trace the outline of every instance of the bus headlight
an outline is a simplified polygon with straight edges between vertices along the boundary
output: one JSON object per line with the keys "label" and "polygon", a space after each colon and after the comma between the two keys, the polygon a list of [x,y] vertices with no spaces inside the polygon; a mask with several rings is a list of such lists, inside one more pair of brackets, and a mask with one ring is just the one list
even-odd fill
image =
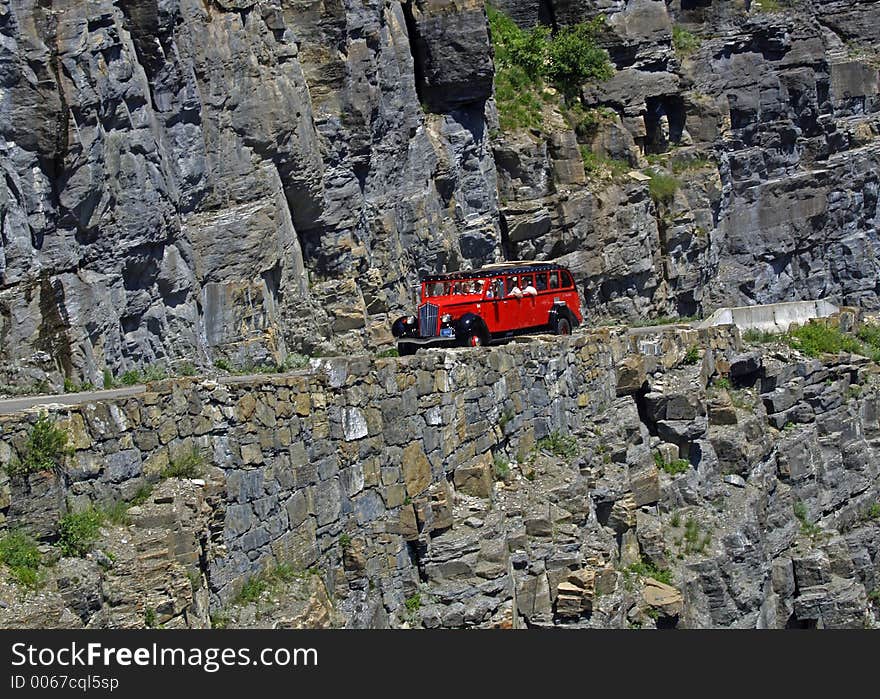
{"label": "bus headlight", "polygon": [[452,321],[452,317],[451,314],[446,313],[448,314],[443,314],[440,319],[442,323],[448,323]]}

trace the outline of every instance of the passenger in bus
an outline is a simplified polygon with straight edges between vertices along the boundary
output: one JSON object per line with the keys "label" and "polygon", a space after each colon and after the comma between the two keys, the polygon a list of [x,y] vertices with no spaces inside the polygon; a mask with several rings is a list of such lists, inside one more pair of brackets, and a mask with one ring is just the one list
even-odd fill
{"label": "passenger in bus", "polygon": [[508,292],[508,295],[517,298],[522,298],[523,293],[518,284],[518,277],[510,277],[510,282],[512,285]]}
{"label": "passenger in bus", "polygon": [[523,294],[527,296],[537,296],[537,290],[532,284],[529,280],[524,290],[523,289]]}

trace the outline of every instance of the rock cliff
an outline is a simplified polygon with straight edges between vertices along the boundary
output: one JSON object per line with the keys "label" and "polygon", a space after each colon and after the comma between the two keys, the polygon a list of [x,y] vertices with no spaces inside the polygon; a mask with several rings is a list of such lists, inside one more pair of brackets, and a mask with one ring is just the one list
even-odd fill
{"label": "rock cliff", "polygon": [[[410,307],[418,273],[473,266],[501,258],[560,258],[575,270],[590,316],[698,315],[724,304],[824,297],[877,308],[878,132],[878,16],[876,2],[583,0],[571,3],[500,0],[496,5],[527,29],[539,22],[556,28],[603,15],[600,39],[617,70],[609,80],[583,84],[577,99],[585,125],[549,98],[538,128],[500,130],[493,88],[493,47],[483,4],[474,0],[346,3],[291,0],[98,0],[4,0],[0,5],[0,168],[0,383],[22,389],[63,379],[100,384],[103,375],[151,365],[279,362],[289,351],[312,354],[386,345],[389,317]],[[667,193],[657,197],[653,179],[666,177]]]}

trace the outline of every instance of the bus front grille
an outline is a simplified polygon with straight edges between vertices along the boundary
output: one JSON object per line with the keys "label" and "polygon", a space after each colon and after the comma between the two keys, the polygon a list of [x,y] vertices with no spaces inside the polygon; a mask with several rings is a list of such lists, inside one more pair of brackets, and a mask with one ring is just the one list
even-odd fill
{"label": "bus front grille", "polygon": [[428,303],[421,306],[419,313],[419,332],[421,337],[434,337],[438,335],[438,306],[433,304]]}

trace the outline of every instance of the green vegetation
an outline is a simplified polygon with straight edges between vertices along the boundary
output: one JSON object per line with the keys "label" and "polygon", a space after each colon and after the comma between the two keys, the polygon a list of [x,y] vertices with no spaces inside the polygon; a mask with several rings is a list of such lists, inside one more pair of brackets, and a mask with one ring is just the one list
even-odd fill
{"label": "green vegetation", "polygon": [[98,537],[106,514],[92,507],[80,512],[72,512],[63,516],[59,523],[59,539],[58,544],[65,556],[85,556],[92,548]]}
{"label": "green vegetation", "polygon": [[105,368],[103,372],[103,387],[108,390],[113,388],[115,384],[115,381],[112,373],[110,369]]}
{"label": "green vegetation", "polygon": [[504,431],[506,427],[513,419],[515,415],[513,408],[508,408],[503,411],[499,417],[498,424],[501,430]]}
{"label": "green vegetation", "polygon": [[698,521],[692,517],[688,517],[685,523],[684,541],[686,554],[703,553],[711,542],[711,536],[708,532],[704,535]]}
{"label": "green vegetation", "polygon": [[538,441],[537,447],[558,456],[569,459],[573,459],[577,457],[579,453],[577,442],[575,438],[569,435],[563,435],[559,431],[555,431]]}
{"label": "green vegetation", "polygon": [[6,467],[7,473],[11,476],[23,476],[34,472],[50,470],[60,466],[63,456],[69,452],[68,445],[69,438],[66,431],[58,427],[51,421],[46,413],[41,413],[31,428],[24,449],[24,454],[19,462],[10,462]]}
{"label": "green vegetation", "polygon": [[422,603],[421,596],[418,592],[409,597],[405,601],[405,606],[408,612],[412,613],[417,612],[420,608]]}
{"label": "green vegetation", "polygon": [[674,511],[671,516],[670,521],[671,526],[677,528],[681,525],[681,516],[679,511]]}
{"label": "green vegetation", "polygon": [[495,454],[493,462],[493,471],[496,480],[505,481],[509,478],[511,471],[509,462],[500,454]]}
{"label": "green vegetation", "polygon": [[197,375],[197,368],[192,362],[186,361],[181,363],[177,366],[176,373],[178,376],[189,377]]}
{"label": "green vegetation", "polygon": [[616,112],[606,107],[584,109],[579,103],[574,103],[564,114],[569,124],[575,132],[578,140],[588,140],[595,135],[601,126],[616,119]]}
{"label": "green vegetation", "polygon": [[805,502],[799,501],[793,504],[793,511],[796,518],[800,523],[800,528],[802,533],[812,538],[821,533],[822,529],[817,525],[809,520],[807,508]]}
{"label": "green vegetation", "polygon": [[658,568],[652,563],[644,560],[631,565],[625,569],[626,573],[656,580],[667,585],[672,585],[673,581],[673,576],[671,570]]}
{"label": "green vegetation", "polygon": [[843,333],[837,328],[829,327],[820,323],[808,323],[802,326],[790,330],[784,337],[785,341],[792,347],[812,357],[817,357],[823,353],[829,353],[836,354],[842,351],[860,354],[864,352],[864,348],[856,338]]}
{"label": "green vegetation", "polygon": [[604,17],[566,27],[552,34],[550,28],[540,25],[530,30],[520,29],[508,16],[488,5],[487,11],[495,61],[495,89],[500,125],[503,130],[522,128],[541,129],[544,99],[553,99],[553,95],[545,90],[548,85],[559,91],[570,101],[575,101],[577,91],[584,82],[607,80],[614,72],[607,52],[596,44],[596,38],[604,26]]}
{"label": "green vegetation", "polygon": [[787,7],[789,3],[782,0],[753,0],[751,7],[755,12],[768,12],[768,13],[781,11],[783,7]]}
{"label": "green vegetation", "polygon": [[659,452],[654,452],[653,456],[656,465],[660,469],[671,475],[678,475],[687,471],[690,466],[689,460],[683,459],[676,459],[671,462],[667,462]]}
{"label": "green vegetation", "polygon": [[64,393],[75,393],[94,390],[95,388],[94,384],[87,382],[80,384],[78,384],[68,377],[65,377],[63,387]]}
{"label": "green vegetation", "polygon": [[377,358],[390,358],[399,356],[399,352],[397,348],[390,348],[377,353]]}
{"label": "green vegetation", "polygon": [[347,550],[351,547],[352,541],[350,535],[343,533],[339,538],[339,544],[343,551]]}
{"label": "green vegetation", "polygon": [[249,578],[234,599],[232,604],[247,604],[255,602],[262,596],[264,592],[279,588],[289,584],[295,580],[301,579],[317,574],[316,570],[311,568],[303,571],[298,570],[289,564],[283,563],[273,568],[268,569]]}
{"label": "green vegetation", "polygon": [[686,351],[682,361],[686,365],[694,365],[699,362],[701,357],[699,349],[696,345],[691,345]]}
{"label": "green vegetation", "polygon": [[147,628],[154,628],[156,625],[156,614],[155,610],[151,607],[146,607],[144,615],[144,623]]}
{"label": "green vegetation", "polygon": [[161,471],[161,478],[197,478],[202,474],[205,461],[205,457],[202,451],[194,446],[191,450],[175,458]]}
{"label": "green vegetation", "polygon": [[679,186],[679,181],[673,176],[667,175],[655,170],[649,170],[648,174],[651,178],[649,184],[649,191],[652,198],[657,205],[669,205],[673,200]]}
{"label": "green vegetation", "polygon": [[712,385],[715,388],[721,390],[729,390],[732,388],[732,384],[729,378],[725,377],[720,377],[713,380]]}
{"label": "green vegetation", "polygon": [[129,502],[130,506],[138,506],[146,503],[152,494],[153,490],[153,485],[150,484],[146,484],[139,487],[134,496]]}
{"label": "green vegetation", "polygon": [[11,532],[0,538],[0,562],[9,567],[12,579],[20,585],[33,589],[39,587],[42,581],[42,577],[40,569],[41,559],[37,544],[31,537],[22,532]]}
{"label": "green vegetation", "polygon": [[549,82],[567,95],[573,95],[586,81],[607,81],[614,73],[607,51],[596,44],[596,38],[604,28],[604,16],[599,15],[596,19],[561,28],[550,40],[547,46],[547,59],[544,64]]}
{"label": "green vegetation", "polygon": [[761,331],[754,329],[748,329],[742,335],[742,339],[746,342],[758,344],[766,344],[775,342],[779,340],[781,336],[768,331]]}
{"label": "green vegetation", "polygon": [[880,503],[873,503],[865,512],[864,518],[868,520],[875,520],[880,519]]}
{"label": "green vegetation", "polygon": [[580,150],[584,166],[585,173],[592,178],[617,180],[625,175],[632,169],[630,165],[627,161],[614,159],[594,153],[588,145],[581,145]]}
{"label": "green vegetation", "polygon": [[686,172],[699,170],[715,165],[711,159],[704,157],[697,157],[690,159],[682,159],[672,160],[671,169],[674,175],[679,175]]}
{"label": "green vegetation", "polygon": [[701,43],[700,38],[681,26],[677,24],[673,26],[672,37],[673,46],[676,52],[682,56],[688,56],[697,50]]}

